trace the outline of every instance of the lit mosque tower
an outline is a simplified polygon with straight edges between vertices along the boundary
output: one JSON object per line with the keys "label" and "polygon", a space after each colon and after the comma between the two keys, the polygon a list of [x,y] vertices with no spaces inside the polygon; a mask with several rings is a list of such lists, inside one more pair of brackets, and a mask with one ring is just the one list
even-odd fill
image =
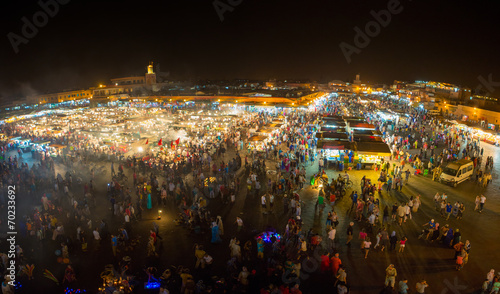
{"label": "lit mosque tower", "polygon": [[154,73],[153,66],[153,62],[150,62],[150,63],[147,68],[147,72],[145,76],[145,84],[149,86],[155,85],[156,83],[156,74]]}

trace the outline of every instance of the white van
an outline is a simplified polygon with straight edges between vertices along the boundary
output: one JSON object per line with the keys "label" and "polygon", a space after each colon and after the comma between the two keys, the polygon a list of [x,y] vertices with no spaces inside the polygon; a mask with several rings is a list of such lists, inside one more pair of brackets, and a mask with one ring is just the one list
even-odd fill
{"label": "white van", "polygon": [[443,183],[451,184],[455,187],[460,183],[472,177],[474,170],[474,166],[473,162],[474,161],[463,159],[457,161],[448,163],[443,169],[439,179]]}

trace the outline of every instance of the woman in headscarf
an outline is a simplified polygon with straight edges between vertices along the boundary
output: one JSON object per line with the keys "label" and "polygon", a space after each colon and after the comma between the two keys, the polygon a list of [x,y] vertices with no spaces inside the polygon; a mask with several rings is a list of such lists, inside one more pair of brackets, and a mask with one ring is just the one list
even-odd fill
{"label": "woman in headscarf", "polygon": [[246,288],[248,285],[249,284],[248,277],[250,273],[248,271],[246,267],[243,267],[241,272],[240,272],[238,276],[238,280],[243,287]]}
{"label": "woman in headscarf", "polygon": [[63,283],[67,282],[69,283],[73,283],[71,282],[76,281],[76,277],[73,268],[69,265],[68,265],[65,271],[64,276]]}
{"label": "woman in headscarf", "polygon": [[147,256],[149,257],[153,256],[157,256],[156,251],[155,245],[154,242],[154,238],[151,236],[150,236],[148,241],[147,248]]}
{"label": "woman in headscarf", "polygon": [[420,195],[417,195],[415,199],[413,201],[413,205],[412,212],[415,213],[417,212],[421,203],[420,199]]}
{"label": "woman in headscarf", "polygon": [[449,229],[445,237],[443,242],[446,246],[450,247],[454,238],[454,232],[452,228],[449,228]]}
{"label": "woman in headscarf", "polygon": [[219,229],[219,235],[222,236],[224,235],[224,229],[222,220],[221,216],[217,216],[217,225]]}
{"label": "woman in headscarf", "polygon": [[152,209],[152,206],[151,193],[148,193],[147,198],[147,209]]}
{"label": "woman in headscarf", "polygon": [[221,241],[220,235],[219,228],[216,221],[213,221],[211,227],[212,225],[212,237],[211,242],[214,243],[220,243]]}
{"label": "woman in headscarf", "polygon": [[398,241],[396,236],[396,232],[394,230],[391,234],[390,239],[390,250],[395,250],[397,242]]}

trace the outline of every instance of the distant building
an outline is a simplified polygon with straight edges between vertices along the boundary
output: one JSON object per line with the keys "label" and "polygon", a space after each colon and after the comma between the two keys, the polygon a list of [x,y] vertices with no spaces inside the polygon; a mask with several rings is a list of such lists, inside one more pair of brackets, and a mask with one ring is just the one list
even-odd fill
{"label": "distant building", "polygon": [[117,85],[115,86],[132,85],[141,85],[145,84],[145,77],[141,76],[131,76],[133,77],[129,77],[117,78],[111,79],[112,84]]}
{"label": "distant building", "polygon": [[76,90],[64,91],[55,93],[38,95],[32,98],[32,102],[35,104],[57,103],[74,100],[87,99],[91,99],[93,96],[93,92],[90,88],[86,90]]}
{"label": "distant building", "polygon": [[286,80],[282,81],[278,81],[274,79],[267,81],[262,88],[264,89],[271,90],[290,90],[301,89],[314,90],[316,86],[308,82],[294,81]]}
{"label": "distant building", "polygon": [[112,85],[101,85],[93,90],[93,95],[95,99],[110,99],[114,100],[129,97],[139,93],[144,94],[142,93],[156,92],[160,88],[160,84],[157,84],[156,78],[156,74],[153,69],[153,63],[149,63],[145,76],[134,76],[117,78],[111,79]]}

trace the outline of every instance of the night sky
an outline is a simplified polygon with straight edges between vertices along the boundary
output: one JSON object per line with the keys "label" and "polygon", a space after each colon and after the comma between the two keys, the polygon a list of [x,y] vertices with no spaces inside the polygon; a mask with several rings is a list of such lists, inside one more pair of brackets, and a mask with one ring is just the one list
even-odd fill
{"label": "night sky", "polygon": [[[364,81],[389,84],[395,80],[437,80],[476,88],[479,76],[487,77],[492,74],[493,81],[500,81],[499,58],[500,40],[498,15],[499,1],[456,1],[400,0],[400,13],[392,15],[387,27],[380,26],[380,32],[371,38],[368,45],[350,56],[351,62],[347,62],[339,46],[342,41],[354,47],[355,27],[365,30],[366,23],[375,20],[370,11],[378,12],[394,1],[343,0],[317,1],[245,0],[218,0],[219,5],[238,4],[220,18],[211,0],[147,1],[105,1],[71,0],[66,5],[59,4],[59,11],[31,38],[26,38],[28,44],[19,44],[16,54],[8,37],[10,32],[22,38],[23,16],[32,21],[35,14],[42,9],[36,1],[2,1],[2,30],[0,74],[0,96],[4,99],[19,95],[88,87],[108,82],[110,78],[132,75],[143,75],[149,61],[161,64],[161,71],[170,72],[171,78],[176,80],[245,78],[250,79],[308,79],[323,82],[336,79],[350,81],[358,72]],[[500,96],[500,82],[493,96]]]}

